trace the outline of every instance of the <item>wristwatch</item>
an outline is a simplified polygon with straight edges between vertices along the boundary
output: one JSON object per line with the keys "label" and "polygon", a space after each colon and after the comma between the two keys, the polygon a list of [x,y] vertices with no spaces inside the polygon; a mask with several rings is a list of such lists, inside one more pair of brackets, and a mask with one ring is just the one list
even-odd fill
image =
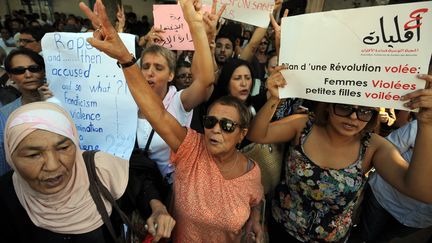
{"label": "wristwatch", "polygon": [[137,60],[133,54],[131,54],[132,60],[126,63],[119,63],[121,62],[117,61],[117,66],[120,68],[125,68],[129,67],[133,65],[137,62]]}

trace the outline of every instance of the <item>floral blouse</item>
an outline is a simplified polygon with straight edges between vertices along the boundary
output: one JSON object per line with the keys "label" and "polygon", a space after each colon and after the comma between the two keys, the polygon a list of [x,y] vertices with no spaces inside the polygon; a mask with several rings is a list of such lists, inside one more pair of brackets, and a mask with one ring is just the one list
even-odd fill
{"label": "floral blouse", "polygon": [[282,224],[287,231],[289,233],[300,241],[307,242],[340,242],[344,241],[348,234],[352,221],[352,214],[366,181],[361,167],[363,158],[367,148],[370,134],[365,134],[362,140],[358,159],[354,163],[343,169],[337,169],[323,168],[317,165],[307,157],[303,150],[303,146],[310,133],[313,123],[310,119],[301,136],[299,145],[291,145],[289,148],[289,154],[287,157],[284,170],[285,176],[277,187],[272,209],[273,216],[278,223]]}

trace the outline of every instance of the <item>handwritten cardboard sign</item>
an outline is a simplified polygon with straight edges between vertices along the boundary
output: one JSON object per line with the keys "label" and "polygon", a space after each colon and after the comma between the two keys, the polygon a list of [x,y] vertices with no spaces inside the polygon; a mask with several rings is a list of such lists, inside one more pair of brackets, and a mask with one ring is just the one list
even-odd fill
{"label": "handwritten cardboard sign", "polygon": [[[256,26],[266,28],[268,27],[270,20],[269,14],[273,11],[275,0],[217,0],[217,10],[225,4],[227,6],[222,16],[222,17]],[[212,0],[203,0],[202,3],[212,7]]]}
{"label": "handwritten cardboard sign", "polygon": [[[49,85],[55,96],[72,117],[78,130],[81,149],[88,150],[101,150],[128,160],[134,146],[137,123],[137,108],[127,86],[122,70],[116,65],[116,61],[91,46],[86,40],[93,33],[60,33],[47,33],[42,40],[43,55],[46,66],[46,74]],[[121,37],[131,53],[134,53],[134,36],[122,33]]]}
{"label": "handwritten cardboard sign", "polygon": [[288,69],[282,72],[289,85],[279,91],[281,97],[297,97],[320,101],[402,109],[406,109],[400,99],[401,95],[423,88],[426,83],[415,75],[427,73],[432,51],[432,2],[423,2],[334,11],[282,18],[282,32],[280,58],[279,63],[288,65]]}
{"label": "handwritten cardboard sign", "polygon": [[194,50],[193,40],[187,23],[183,16],[182,10],[180,5],[167,4],[165,5],[153,5],[154,26],[165,31],[162,35],[164,40],[157,44],[159,44],[169,49],[174,50]]}

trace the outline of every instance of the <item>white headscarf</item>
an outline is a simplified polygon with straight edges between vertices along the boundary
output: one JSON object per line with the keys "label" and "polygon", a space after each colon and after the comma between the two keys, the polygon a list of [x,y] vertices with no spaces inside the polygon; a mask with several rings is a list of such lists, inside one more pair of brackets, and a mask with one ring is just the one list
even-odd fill
{"label": "white headscarf", "polygon": [[[57,233],[68,234],[78,234],[90,232],[100,227],[104,223],[89,192],[89,179],[78,141],[78,134],[73,122],[67,112],[57,105],[47,102],[35,102],[20,107],[11,114],[6,124],[4,136],[6,159],[10,166],[15,169],[14,161],[10,157],[21,141],[32,132],[39,129],[55,133],[71,139],[76,147],[75,163],[71,172],[71,177],[66,186],[60,191],[54,194],[43,194],[32,189],[24,178],[16,170],[13,176],[13,184],[17,197],[32,221],[37,226]],[[95,157],[96,171],[102,182],[116,199],[120,197],[125,190],[128,179],[128,162],[116,157],[99,151]],[[110,203],[104,200],[105,205],[110,215],[112,208]]]}

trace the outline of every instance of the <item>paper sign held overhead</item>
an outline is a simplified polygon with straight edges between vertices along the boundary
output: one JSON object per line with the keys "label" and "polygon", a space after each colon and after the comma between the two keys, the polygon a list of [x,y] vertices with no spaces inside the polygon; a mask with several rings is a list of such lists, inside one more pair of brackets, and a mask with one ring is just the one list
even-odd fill
{"label": "paper sign held overhead", "polygon": [[[91,37],[92,33],[56,33],[47,33],[42,40],[43,55],[46,66],[46,74],[49,85],[55,96],[61,102],[63,107],[67,110],[74,121],[79,134],[80,147],[84,150],[101,150],[128,160],[134,146],[137,122],[137,108],[128,88],[122,70],[116,65],[116,61],[93,47],[85,39]],[[121,34],[122,39],[131,53],[135,53],[134,46],[134,35]]]}
{"label": "paper sign held overhead", "polygon": [[[226,5],[226,9],[222,15],[223,18],[229,19],[248,24],[260,27],[267,28],[270,22],[269,14],[273,11],[275,0],[218,0],[217,3],[217,11],[224,5]],[[212,0],[203,0],[202,3],[212,7]]]}
{"label": "paper sign held overhead", "polygon": [[320,101],[402,109],[406,109],[400,99],[402,95],[424,88],[425,82],[415,76],[427,73],[432,50],[432,2],[413,3],[325,12],[282,18],[282,29],[281,48],[279,60],[280,64],[286,64],[289,69],[282,72],[289,85],[279,91],[282,97],[297,97]]}
{"label": "paper sign held overhead", "polygon": [[182,10],[180,5],[167,4],[163,5],[153,5],[154,27],[163,30],[162,37],[163,35],[164,40],[156,44],[160,45],[172,50],[194,50],[193,40],[187,23],[183,16]]}

